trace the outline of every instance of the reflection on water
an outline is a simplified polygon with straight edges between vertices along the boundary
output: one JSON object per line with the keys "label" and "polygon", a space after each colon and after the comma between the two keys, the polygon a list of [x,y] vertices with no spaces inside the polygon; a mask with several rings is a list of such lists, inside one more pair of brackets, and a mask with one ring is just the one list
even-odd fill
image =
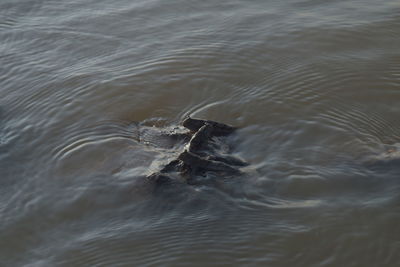
{"label": "reflection on water", "polygon": [[[196,265],[297,266],[397,266],[399,261],[400,211],[399,155],[400,127],[398,103],[400,99],[400,3],[393,0],[377,2],[368,0],[352,1],[201,1],[71,1],[65,3],[43,0],[5,0],[0,5],[0,266],[179,266]],[[143,178],[163,154],[135,140],[135,123],[142,122],[149,126],[174,126],[188,114],[240,126],[234,153],[250,162],[252,169],[249,176],[226,180],[220,188],[209,186],[178,186],[155,193]]]}

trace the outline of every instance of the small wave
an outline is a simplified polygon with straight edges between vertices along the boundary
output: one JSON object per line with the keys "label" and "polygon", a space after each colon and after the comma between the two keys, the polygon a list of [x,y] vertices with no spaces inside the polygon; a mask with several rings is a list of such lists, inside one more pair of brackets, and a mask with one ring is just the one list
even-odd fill
{"label": "small wave", "polygon": [[396,143],[400,135],[400,125],[372,110],[363,106],[352,103],[353,104],[346,104],[342,101],[338,100],[335,105],[330,108],[327,112],[318,114],[317,117],[321,118],[324,123],[335,126],[345,131],[352,133],[359,138],[364,139],[365,144],[369,144],[373,142],[385,144]]}
{"label": "small wave", "polygon": [[137,129],[135,124],[118,121],[108,120],[110,121],[103,121],[99,122],[94,125],[88,126],[84,129],[80,129],[80,126],[71,127],[66,134],[64,138],[64,143],[60,145],[53,150],[54,158],[59,159],[79,148],[88,144],[109,140],[121,138],[123,139],[125,138],[133,140],[138,140],[139,138]]}

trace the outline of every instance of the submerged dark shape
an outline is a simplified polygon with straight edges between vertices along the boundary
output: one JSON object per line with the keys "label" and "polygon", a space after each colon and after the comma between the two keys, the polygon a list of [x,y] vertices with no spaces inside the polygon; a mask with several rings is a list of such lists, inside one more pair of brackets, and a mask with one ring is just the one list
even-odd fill
{"label": "submerged dark shape", "polygon": [[230,154],[229,136],[235,132],[236,128],[222,123],[206,120],[195,119],[188,117],[181,124],[189,131],[181,133],[182,141],[185,145],[185,149],[175,158],[163,166],[160,170],[149,175],[147,179],[157,185],[162,185],[174,183],[188,184],[192,185],[203,184],[209,181],[208,176],[213,177],[214,180],[220,177],[228,177],[242,174],[240,168],[249,165],[239,158]]}

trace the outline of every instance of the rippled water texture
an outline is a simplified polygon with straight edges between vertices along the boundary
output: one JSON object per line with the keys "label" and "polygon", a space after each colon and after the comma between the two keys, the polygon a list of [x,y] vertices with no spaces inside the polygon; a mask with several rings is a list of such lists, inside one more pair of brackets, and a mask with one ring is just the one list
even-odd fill
{"label": "rippled water texture", "polygon": [[[52,1],[48,0],[1,0],[0,9],[0,266],[335,266],[399,266],[400,255],[400,2],[396,0],[325,1],[317,0],[263,1],[97,0]],[[152,171],[166,152],[150,145],[144,145],[135,136],[137,123],[161,126],[174,126],[188,114],[241,127],[236,138],[235,154],[251,163],[251,172],[241,177],[224,181],[223,189],[210,186],[179,186],[161,194],[154,194],[143,181],[145,175]]]}

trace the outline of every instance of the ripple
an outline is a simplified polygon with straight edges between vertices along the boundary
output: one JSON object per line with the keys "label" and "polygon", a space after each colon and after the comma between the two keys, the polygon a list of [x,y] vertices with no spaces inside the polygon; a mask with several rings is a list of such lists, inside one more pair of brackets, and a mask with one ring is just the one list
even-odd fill
{"label": "ripple", "polygon": [[352,132],[356,134],[361,138],[364,139],[367,144],[372,142],[381,143],[395,143],[400,133],[400,125],[386,119],[378,113],[359,105],[352,104],[350,105],[346,105],[342,103],[337,103],[337,108],[332,109],[325,114],[320,114],[319,116],[328,123],[346,131]]}
{"label": "ripple", "polygon": [[17,22],[17,20],[13,18],[8,17],[4,17],[6,18],[0,16],[0,29],[8,29],[13,27]]}
{"label": "ripple", "polygon": [[130,124],[119,121],[104,121],[88,127],[82,131],[81,126],[70,127],[66,132],[64,137],[65,143],[54,149],[55,158],[61,158],[69,153],[72,153],[76,149],[87,144],[110,140],[118,138],[124,138],[131,139],[135,137],[135,133],[130,130],[128,126],[134,126]]}

